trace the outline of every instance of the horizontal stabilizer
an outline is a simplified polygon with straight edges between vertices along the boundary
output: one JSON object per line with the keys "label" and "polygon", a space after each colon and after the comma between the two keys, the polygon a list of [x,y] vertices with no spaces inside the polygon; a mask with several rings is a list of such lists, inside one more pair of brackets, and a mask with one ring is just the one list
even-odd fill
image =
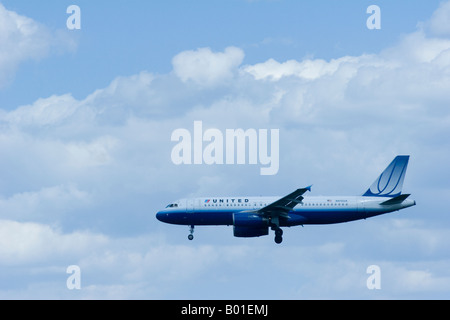
{"label": "horizontal stabilizer", "polygon": [[401,203],[411,195],[409,194],[403,194],[388,200],[381,203],[381,205],[390,205],[399,204]]}

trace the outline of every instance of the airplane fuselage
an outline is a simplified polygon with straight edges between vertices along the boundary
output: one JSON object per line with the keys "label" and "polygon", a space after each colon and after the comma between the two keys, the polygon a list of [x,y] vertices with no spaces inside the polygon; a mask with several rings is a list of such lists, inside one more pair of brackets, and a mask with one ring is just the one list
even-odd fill
{"label": "airplane fuselage", "polygon": [[[341,196],[312,196],[306,197],[293,210],[288,213],[288,217],[280,217],[280,227],[287,227],[310,224],[329,224],[347,222],[367,218],[402,209],[415,205],[415,201],[407,199],[401,203],[386,205],[380,204],[392,198],[383,197]],[[184,199],[178,200],[163,210],[157,213],[158,220],[171,224],[184,225],[234,225],[235,214],[240,214],[256,215],[256,211],[275,201],[281,197],[216,197],[204,198]]]}

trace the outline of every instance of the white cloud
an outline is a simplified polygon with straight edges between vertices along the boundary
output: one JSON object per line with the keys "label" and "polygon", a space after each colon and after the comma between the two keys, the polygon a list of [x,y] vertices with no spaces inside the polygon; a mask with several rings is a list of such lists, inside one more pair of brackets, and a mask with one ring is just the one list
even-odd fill
{"label": "white cloud", "polygon": [[31,264],[41,263],[50,259],[54,261],[63,258],[69,258],[78,259],[81,254],[85,255],[92,250],[96,250],[99,246],[103,246],[108,242],[108,238],[104,236],[92,234],[88,232],[76,232],[68,234],[64,234],[50,226],[37,223],[24,223],[8,220],[0,220],[0,264],[3,266],[19,266]]}
{"label": "white cloud", "polygon": [[96,166],[100,166],[109,164],[112,160],[111,152],[114,150],[118,142],[115,138],[105,136],[99,138],[94,141],[88,143],[84,142],[73,142],[69,143],[65,146],[68,152],[68,161],[67,165],[70,166],[83,168],[84,167]]}
{"label": "white cloud", "polygon": [[450,36],[450,2],[442,2],[437,10],[433,14],[428,24],[431,32],[436,35],[443,36]]}
{"label": "white cloud", "polygon": [[284,77],[295,76],[307,80],[314,80],[326,76],[331,76],[338,70],[341,64],[346,63],[355,63],[362,59],[354,57],[344,57],[339,59],[331,60],[329,63],[322,59],[310,60],[306,60],[299,62],[295,60],[290,60],[283,63],[280,63],[272,59],[262,63],[245,67],[244,70],[254,76],[256,80],[265,79],[267,78],[274,81],[277,81]]}
{"label": "white cloud", "polygon": [[406,292],[415,293],[420,292],[437,291],[446,292],[450,285],[450,276],[443,277],[437,276],[428,270],[410,270],[406,269],[399,272],[396,281],[400,287]]}
{"label": "white cloud", "polygon": [[48,51],[48,46],[49,36],[48,32],[43,26],[29,18],[20,15],[12,11],[7,10],[1,3],[0,6],[0,16],[1,26],[0,41],[2,45],[2,50],[1,61],[3,66],[12,60],[20,60],[25,58],[38,57],[44,54]]}
{"label": "white cloud", "polygon": [[23,62],[29,60],[38,60],[47,56],[52,50],[59,51],[73,50],[76,45],[72,37],[64,31],[60,30],[53,32],[43,25],[27,17],[20,15],[13,11],[6,9],[0,2],[0,88],[7,84],[13,76],[18,65]]}
{"label": "white cloud", "polygon": [[[433,65],[436,63],[436,59],[443,53],[447,52],[450,48],[450,39],[430,37],[428,34],[421,30],[405,35],[401,40],[398,45],[387,49],[382,52],[381,56],[397,64],[397,66],[417,64],[423,63]],[[443,61],[447,67],[450,61]]]}
{"label": "white cloud", "polygon": [[[404,37],[398,44],[376,55],[348,56],[327,61],[319,59],[279,62],[272,59],[255,65],[241,65],[244,54],[241,49],[231,47],[216,53],[206,48],[179,53],[174,59],[174,72],[166,75],[156,75],[146,72],[114,79],[106,88],[96,90],[83,100],[77,100],[69,94],[49,97],[0,115],[2,126],[0,145],[12,158],[0,160],[4,167],[19,167],[38,182],[45,176],[35,172],[37,168],[53,181],[50,185],[60,185],[74,182],[83,189],[84,185],[100,184],[100,177],[106,185],[126,179],[131,189],[152,190],[149,186],[170,186],[169,180],[156,174],[176,169],[180,185],[190,180],[189,170],[172,166],[170,159],[170,133],[179,127],[191,128],[194,120],[203,120],[205,125],[220,128],[281,128],[281,163],[279,179],[288,179],[287,172],[293,172],[312,183],[322,178],[311,174],[326,169],[324,181],[318,184],[331,188],[329,180],[350,179],[361,187],[360,178],[338,174],[358,165],[370,181],[375,173],[369,164],[387,162],[396,154],[401,152],[414,153],[412,161],[420,161],[424,150],[441,158],[446,154],[441,147],[428,147],[438,137],[443,137],[448,131],[450,118],[446,105],[450,98],[447,89],[450,84],[450,62],[448,56],[449,40],[432,38],[422,32],[415,32]],[[231,173],[238,175],[252,173],[237,167],[189,167],[200,174],[199,181],[206,181],[210,171],[215,172],[214,185],[231,185],[223,180]],[[222,85],[219,94],[207,85]],[[334,165],[337,161],[343,166],[337,172]],[[25,149],[29,155],[24,159],[21,155]],[[293,163],[303,163],[300,167]]]}
{"label": "white cloud", "polygon": [[11,81],[18,66],[23,62],[30,60],[39,60],[46,57],[52,53],[59,54],[66,51],[73,51],[77,45],[74,37],[65,30],[59,30],[53,31],[44,25],[32,19],[7,9],[0,2],[0,89]]}
{"label": "white cloud", "polygon": [[213,86],[231,79],[244,58],[244,53],[241,49],[234,47],[227,47],[224,52],[212,52],[210,48],[203,48],[193,51],[185,51],[175,56],[172,61],[175,74],[184,82],[192,80],[195,83],[202,86]]}
{"label": "white cloud", "polygon": [[73,115],[79,104],[70,94],[59,96],[54,96],[44,99],[39,99],[31,105],[26,106],[22,106],[6,114],[3,118],[4,121],[20,126],[34,126],[39,127],[61,123],[65,119]]}
{"label": "white cloud", "polygon": [[[145,189],[145,183],[168,185],[167,179],[155,177],[142,181],[143,173],[170,169],[171,131],[181,127],[190,129],[194,120],[204,120],[205,125],[221,128],[281,128],[282,163],[280,168],[281,178],[287,179],[282,172],[295,171],[297,175],[308,174],[301,168],[328,169],[326,176],[337,181],[342,177],[333,169],[337,158],[345,167],[339,170],[343,172],[355,163],[368,175],[374,174],[365,161],[383,163],[397,153],[407,151],[420,161],[424,149],[442,158],[442,148],[429,148],[429,144],[448,133],[450,117],[447,111],[449,77],[448,40],[429,38],[426,34],[414,33],[401,40],[400,44],[382,52],[378,55],[348,56],[328,61],[318,59],[312,60],[279,62],[270,60],[260,64],[241,66],[243,53],[239,48],[227,48],[225,52],[214,53],[209,49],[182,52],[174,58],[174,74],[156,75],[144,72],[128,77],[118,77],[106,88],[96,90],[83,100],[74,99],[71,95],[52,96],[1,114],[2,131],[0,145],[14,159],[0,159],[4,167],[21,164],[23,170],[40,168],[56,181],[50,185],[59,185],[74,181],[81,184],[93,183],[91,170],[97,166],[103,167],[105,175],[118,178],[117,168],[127,168],[122,175]],[[223,178],[231,172],[239,172],[239,167],[189,167],[200,172],[207,170],[220,170],[214,174]],[[220,94],[209,90],[207,83],[223,85]],[[408,52],[415,52],[410,59],[400,59]],[[184,179],[190,180],[185,170],[181,170]],[[202,64],[211,65],[211,68],[196,68]],[[20,156],[27,149],[28,160]],[[223,181],[215,181],[216,185],[227,184]],[[299,168],[292,163],[303,163]],[[372,148],[366,148],[369,140]],[[177,76],[187,83],[179,82]],[[360,183],[356,178],[346,177]],[[323,147],[316,151],[317,144]]]}
{"label": "white cloud", "polygon": [[[208,48],[181,52],[173,58],[173,72],[159,76],[146,71],[127,77],[117,77],[105,88],[95,90],[83,100],[68,94],[51,96],[0,114],[1,190],[5,193],[0,200],[0,259],[7,266],[16,265],[26,268],[41,263],[55,269],[72,259],[84,269],[84,297],[182,297],[193,283],[199,287],[196,298],[219,286],[229,288],[246,281],[249,285],[239,293],[242,299],[257,291],[260,297],[359,297],[374,297],[365,288],[366,268],[375,256],[385,275],[382,292],[386,297],[407,295],[408,291],[437,294],[449,292],[438,281],[448,284],[448,275],[442,266],[447,266],[448,218],[436,210],[427,210],[431,200],[420,192],[437,185],[448,190],[449,172],[444,169],[449,162],[450,110],[450,40],[422,30],[404,36],[396,45],[377,54],[341,57],[327,61],[320,59],[277,61],[273,59],[251,65],[243,65],[244,51],[233,46],[217,53]],[[390,224],[369,220],[351,229],[351,225],[286,230],[286,247],[273,248],[273,239],[233,239],[231,229],[196,230],[197,245],[186,244],[187,228],[161,225],[154,218],[154,213],[168,201],[194,194],[282,194],[298,187],[314,183],[313,194],[360,194],[392,158],[399,153],[412,154],[405,187],[422,200],[411,211],[415,219],[389,218]],[[246,166],[174,166],[170,159],[172,131],[179,128],[191,129],[194,120],[202,120],[204,125],[222,130],[236,128],[280,128],[280,171],[276,177],[260,177],[258,168]],[[19,39],[33,36],[33,22],[25,19],[28,28],[0,32],[0,43],[14,46],[5,35],[23,32]],[[270,288],[263,287],[260,278],[282,270],[279,280]],[[0,7],[1,13],[16,22],[24,19]],[[33,56],[19,55],[10,65],[15,65]],[[45,55],[50,40],[43,39],[44,46],[37,53]],[[425,224],[426,219],[440,222],[440,227]],[[442,12],[438,11],[432,21],[438,21]],[[384,286],[391,279],[396,288]],[[421,260],[418,265],[408,263],[414,259]],[[6,68],[0,59],[0,73]],[[162,231],[168,240],[160,240]]]}
{"label": "white cloud", "polygon": [[90,198],[88,193],[78,189],[74,184],[65,185],[50,187],[45,187],[38,191],[30,191],[17,193],[9,197],[0,197],[0,210],[2,219],[9,219],[19,221],[25,221],[54,222],[58,221],[58,218],[77,208],[90,202]]}

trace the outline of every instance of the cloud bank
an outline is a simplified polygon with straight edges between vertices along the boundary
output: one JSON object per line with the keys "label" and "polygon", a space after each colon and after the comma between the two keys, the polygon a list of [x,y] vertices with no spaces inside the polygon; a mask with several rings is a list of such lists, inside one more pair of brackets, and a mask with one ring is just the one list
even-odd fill
{"label": "cloud bank", "polygon": [[[232,46],[220,51],[204,48],[181,52],[172,59],[173,71],[164,75],[145,71],[135,75],[113,79],[109,86],[95,90],[83,99],[75,99],[70,93],[42,98],[27,105],[0,111],[0,164],[2,171],[0,182],[0,239],[1,297],[58,298],[283,298],[449,298],[449,253],[442,244],[448,243],[449,217],[442,215],[443,208],[430,201],[436,194],[445,199],[450,196],[448,164],[450,160],[450,41],[447,25],[449,5],[444,2],[423,28],[402,37],[396,45],[375,54],[339,57],[329,61],[318,59],[278,61],[272,59],[254,64],[244,64],[245,51]],[[283,195],[298,187],[314,183],[314,194],[360,194],[396,154],[411,154],[410,168],[405,183],[405,191],[413,193],[419,205],[406,213],[338,226],[286,230],[284,247],[274,248],[271,238],[242,240],[232,238],[231,228],[197,229],[198,243],[186,243],[187,228],[160,225],[153,217],[156,211],[172,200],[187,196],[213,194]],[[221,130],[240,128],[280,129],[280,170],[276,177],[260,177],[258,166],[175,166],[171,161],[171,133],[178,128],[191,129],[195,120],[201,120],[205,126]],[[51,32],[32,20],[7,10],[0,4],[0,45],[17,53],[2,52],[0,59],[0,86],[21,62],[45,56],[51,46]],[[383,289],[378,293],[366,289],[366,267],[372,264],[379,264],[383,273]],[[74,293],[65,288],[65,267],[78,264],[82,271],[82,290]],[[268,286],[259,280],[269,272],[280,273],[279,281]]]}
{"label": "cloud bank", "polygon": [[37,22],[30,18],[20,15],[13,11],[7,10],[0,2],[0,88],[4,86],[11,80],[16,70],[20,63],[30,60],[39,60],[45,57],[52,51],[61,51],[73,50],[76,45],[71,36],[60,30],[54,32],[45,26]]}

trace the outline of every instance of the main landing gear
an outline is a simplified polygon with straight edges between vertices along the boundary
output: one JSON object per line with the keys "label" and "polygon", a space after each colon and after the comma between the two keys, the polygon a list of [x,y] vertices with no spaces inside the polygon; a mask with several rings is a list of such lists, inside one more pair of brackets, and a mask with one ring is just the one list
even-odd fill
{"label": "main landing gear", "polygon": [[274,239],[276,244],[281,244],[283,240],[282,235],[283,235],[283,231],[280,227],[279,217],[277,216],[273,216],[275,217],[271,217],[269,221],[271,228],[271,229],[275,231],[275,237]]}
{"label": "main landing gear", "polygon": [[275,243],[280,244],[281,244],[283,240],[282,235],[283,235],[283,231],[280,227],[276,227],[274,228],[275,232]]}
{"label": "main landing gear", "polygon": [[190,234],[188,235],[188,239],[192,241],[194,238],[193,234],[194,232],[194,225],[191,225],[190,228]]}

